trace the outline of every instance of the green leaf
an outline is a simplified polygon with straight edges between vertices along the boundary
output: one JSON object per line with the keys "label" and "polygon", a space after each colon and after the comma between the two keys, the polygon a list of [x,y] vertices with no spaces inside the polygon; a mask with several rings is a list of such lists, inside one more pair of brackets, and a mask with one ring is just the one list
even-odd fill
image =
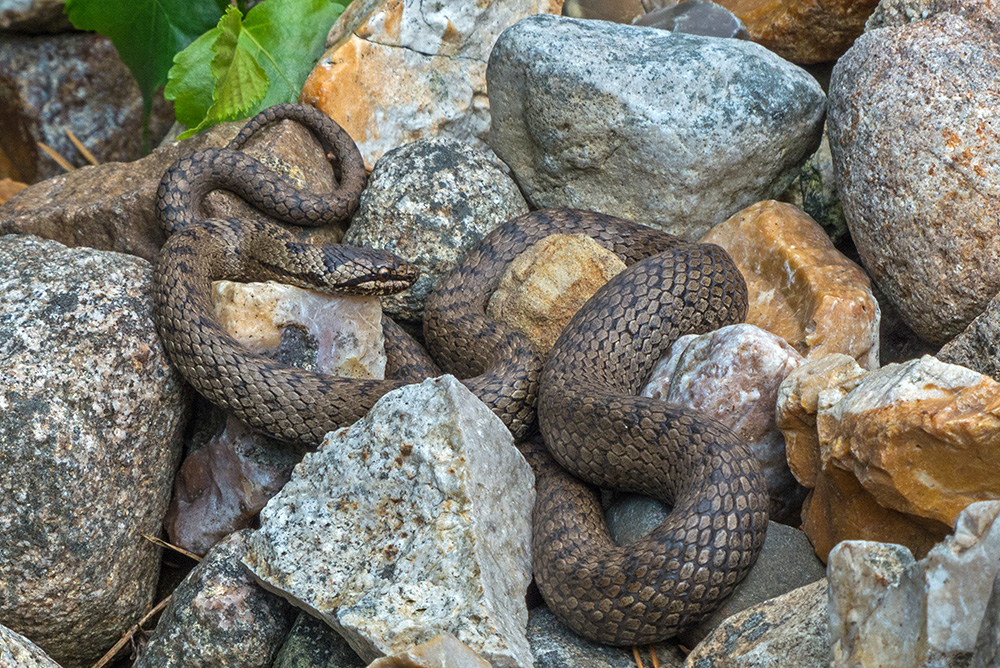
{"label": "green leaf", "polygon": [[67,0],[65,10],[71,23],[78,29],[96,31],[110,38],[122,59],[138,83],[147,116],[151,112],[154,92],[165,83],[174,55],[216,24],[228,2],[223,0]]}
{"label": "green leaf", "polygon": [[213,46],[223,31],[219,28],[213,28],[200,37],[175,56],[174,65],[169,72],[169,78],[164,91],[165,98],[173,101],[176,120],[187,127],[197,126],[205,116],[213,101],[214,80],[211,69],[211,63],[214,57]]}

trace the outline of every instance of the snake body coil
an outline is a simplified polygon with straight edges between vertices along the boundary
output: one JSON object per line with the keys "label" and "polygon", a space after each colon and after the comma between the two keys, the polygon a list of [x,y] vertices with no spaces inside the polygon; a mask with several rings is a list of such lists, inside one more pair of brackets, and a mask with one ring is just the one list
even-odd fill
{"label": "snake body coil", "polygon": [[[595,496],[536,447],[525,450],[538,476],[534,545],[536,578],[551,608],[577,632],[604,643],[623,644],[659,641],[710,611],[750,568],[762,543],[767,520],[767,490],[751,453],[725,427],[692,412],[633,396],[661,352],[680,334],[714,328],[741,317],[747,299],[741,277],[721,248],[692,245],[646,227],[596,213],[562,210],[529,213],[496,228],[441,282],[427,301],[424,326],[428,346],[442,367],[455,374],[499,415],[518,439],[533,431],[537,400],[545,443],[562,465],[595,484],[632,489],[673,501],[675,508],[663,526],[635,545],[621,549],[610,543]],[[405,288],[417,277],[413,266],[381,250],[297,244],[274,225],[202,218],[199,200],[213,187],[233,190],[269,214],[293,222],[315,224],[350,216],[365,178],[357,149],[331,120],[306,107],[285,105],[264,111],[225,149],[206,149],[177,162],[162,181],[156,210],[170,235],[154,271],[158,327],[173,362],[197,390],[253,426],[283,440],[317,445],[328,431],[361,418],[380,396],[437,368],[419,358],[418,347],[385,318],[389,367],[405,378],[382,381],[335,378],[277,364],[240,346],[214,319],[210,298],[211,280],[278,280],[308,287],[376,294]],[[585,233],[632,265],[598,292],[565,329],[542,372],[542,359],[523,336],[485,316],[485,306],[508,264],[520,253],[552,233]],[[300,193],[257,162],[232,150],[265,124],[288,117],[307,125],[320,137],[340,171],[340,188],[323,202]]]}

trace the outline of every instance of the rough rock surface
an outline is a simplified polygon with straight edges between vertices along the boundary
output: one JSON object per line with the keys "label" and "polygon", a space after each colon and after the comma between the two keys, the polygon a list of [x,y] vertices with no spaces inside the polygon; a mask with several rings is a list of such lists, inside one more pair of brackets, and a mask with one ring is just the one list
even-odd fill
{"label": "rough rock surface", "polygon": [[366,664],[350,647],[342,637],[325,623],[304,612],[300,613],[276,657],[272,668],[365,668]]}
{"label": "rough rock surface", "polygon": [[1000,298],[994,297],[985,310],[972,321],[965,330],[943,346],[935,356],[942,361],[967,367],[1000,381]]}
{"label": "rough rock surface", "polygon": [[370,664],[368,668],[490,668],[490,664],[461,642],[450,633],[442,633],[430,640],[393,655],[377,659]]}
{"label": "rough rock surface", "polygon": [[994,233],[1000,210],[1000,90],[992,84],[1000,77],[1000,44],[989,21],[942,12],[932,18],[864,33],[834,68],[830,87],[829,135],[845,216],[866,269],[916,333],[932,343],[943,343],[964,329],[1000,289],[1000,277],[994,269],[1000,262],[1000,238]]}
{"label": "rough rock surface", "polygon": [[186,668],[194,666],[239,666],[243,668],[269,668],[297,614],[296,610],[285,600],[261,588],[245,570],[240,560],[246,551],[250,530],[244,530],[233,534],[215,546],[172,593],[171,600],[135,664],[135,668]]}
{"label": "rough rock surface", "polygon": [[424,301],[439,279],[491,230],[511,218],[528,212],[528,208],[517,187],[498,162],[476,149],[452,139],[436,138],[418,141],[389,152],[378,163],[361,198],[361,204],[344,239],[344,243],[386,249],[417,264],[422,271],[415,285],[402,294],[383,297],[382,302],[387,312],[401,322],[420,324]]}
{"label": "rough rock surface", "polygon": [[0,31],[13,31],[25,33],[43,33],[60,32],[72,30],[72,26],[63,11],[66,0],[0,0]]}
{"label": "rough rock surface", "polygon": [[775,201],[762,201],[739,212],[715,227],[700,240],[705,243],[715,243],[726,249],[747,280],[750,305],[746,321],[781,337],[809,360],[831,353],[843,353],[855,358],[861,366],[870,369],[878,367],[880,311],[864,271],[834,248],[827,235],[814,220],[792,205]]}
{"label": "rough rock surface", "polygon": [[829,664],[829,638],[827,630],[827,582],[823,579],[767,601],[729,617],[710,635],[691,651],[685,662],[685,668],[782,668],[789,665],[798,668],[827,668]]}
{"label": "rough rock surface", "polygon": [[[492,53],[487,73],[492,113],[490,146],[511,168],[528,201],[536,207],[568,207],[590,209],[624,217],[694,239],[741,208],[783,192],[821,139],[825,95],[810,75],[755,44],[740,40],[713,39],[632,26],[541,15],[524,19],[502,35]],[[726,85],[708,85],[710,81],[724,81]],[[775,156],[763,162],[760,155]]]}
{"label": "rough rock surface", "polygon": [[4,668],[60,668],[59,664],[54,661],[28,639],[0,624],[0,665]]}
{"label": "rough rock surface", "polygon": [[993,2],[978,0],[881,0],[875,10],[866,22],[865,27],[866,32],[885,27],[902,26],[914,21],[919,21],[941,13],[947,13],[971,17],[993,23],[1000,23],[1000,8]]}
{"label": "rough rock surface", "polygon": [[[386,361],[381,324],[381,309],[377,297],[333,296],[276,283],[235,283],[221,280],[214,285],[215,311],[220,323],[244,346],[288,364],[327,374],[359,378],[384,378]],[[229,533],[245,527],[290,478],[292,469],[306,452],[302,448],[265,437],[230,415],[223,429],[185,459],[174,482],[174,494],[165,522],[171,543],[201,555]]]}
{"label": "rough rock surface", "polygon": [[66,668],[91,665],[149,608],[157,581],[161,551],[141,535],[158,535],[180,451],[184,409],[181,380],[171,368],[154,329],[150,265],[133,257],[87,249],[68,249],[54,242],[13,235],[0,238],[0,377],[4,378],[0,404],[0,619],[13,630],[26,635]]}
{"label": "rough rock surface", "polygon": [[[31,183],[62,173],[62,168],[39,148],[35,142],[43,142],[78,167],[88,164],[63,131],[71,130],[99,162],[136,160],[142,155],[141,136],[142,102],[138,87],[109,39],[93,33],[68,33],[38,37],[0,33],[0,117],[5,131],[0,142],[0,177]],[[154,142],[165,134],[173,120],[172,106],[158,96],[150,123],[150,131]]]}
{"label": "rough rock surface", "polygon": [[343,126],[358,144],[369,168],[387,151],[422,138],[446,136],[484,150],[491,117],[485,75],[487,60],[499,33],[522,18],[540,12],[559,13],[563,0],[484,0],[474,3],[458,0],[426,3],[420,0],[362,0],[352,3],[329,32],[327,50],[303,86],[300,99],[322,110]]}
{"label": "rough rock surface", "polygon": [[534,499],[531,470],[513,445],[511,436],[499,419],[452,376],[443,376],[385,394],[362,421],[330,434],[318,452],[307,455],[288,484],[261,512],[261,528],[254,536],[244,562],[263,584],[334,626],[366,661],[394,653],[448,631],[499,668],[528,667],[532,662],[524,631],[527,615],[523,597],[530,577],[530,517]]}
{"label": "rough rock surface", "polygon": [[775,409],[779,386],[787,375],[805,360],[781,338],[752,325],[737,324],[702,335],[686,335],[677,340],[666,355],[657,363],[640,395],[699,410],[729,427],[748,444],[760,463],[769,488],[771,519],[795,526],[799,525],[799,515],[805,492],[789,471],[785,453],[785,440],[775,421]]}
{"label": "rough rock surface", "polygon": [[[166,237],[155,217],[156,191],[164,172],[179,158],[201,148],[225,145],[242,128],[243,122],[216,126],[190,139],[168,145],[133,163],[111,163],[82,168],[47,180],[22,191],[0,207],[0,233],[34,234],[72,246],[84,246],[133,254],[154,261]],[[325,192],[334,188],[333,171],[324,156],[321,146],[308,131],[292,121],[284,121],[263,131],[252,139],[244,150],[289,180],[297,187],[317,192]],[[230,193],[217,191],[206,197],[205,210],[208,216],[261,220],[268,219]],[[302,240],[339,241],[342,235],[340,228],[293,228],[293,232]]]}
{"label": "rough rock surface", "polygon": [[954,534],[932,549],[924,559],[914,563],[911,555],[902,546],[850,541],[842,543],[830,553],[830,627],[834,668],[862,665],[889,665],[899,668],[969,666],[981,627],[991,624],[986,614],[995,579],[1000,571],[1000,521],[1000,502],[990,501],[971,504],[956,518]]}
{"label": "rough rock surface", "polygon": [[[543,606],[529,611],[527,634],[535,659],[534,668],[637,668],[631,649],[594,644],[569,630],[559,622],[551,611]],[[669,642],[654,646],[659,665],[665,668],[680,668],[684,661],[684,655],[675,643]],[[648,648],[642,648],[640,655],[645,665],[654,665]]]}
{"label": "rough rock surface", "polygon": [[550,350],[564,327],[576,312],[601,286],[626,267],[622,259],[584,234],[567,235],[559,234],[548,236],[523,252],[509,265],[487,305],[487,314],[523,333],[543,352]]}

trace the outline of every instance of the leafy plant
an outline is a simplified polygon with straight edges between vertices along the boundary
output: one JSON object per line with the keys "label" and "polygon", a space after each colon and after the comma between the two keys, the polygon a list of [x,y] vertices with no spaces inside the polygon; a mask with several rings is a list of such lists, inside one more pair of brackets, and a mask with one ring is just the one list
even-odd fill
{"label": "leafy plant", "polygon": [[243,4],[218,0],[66,0],[66,13],[75,27],[98,32],[109,37],[137,81],[143,98],[144,119],[148,119],[156,90],[166,83],[165,96],[173,101],[177,119],[190,128],[181,137],[187,137],[220,122],[246,117],[276,103],[295,101],[307,75],[324,48],[326,33],[345,7],[330,0],[265,0],[244,15]]}

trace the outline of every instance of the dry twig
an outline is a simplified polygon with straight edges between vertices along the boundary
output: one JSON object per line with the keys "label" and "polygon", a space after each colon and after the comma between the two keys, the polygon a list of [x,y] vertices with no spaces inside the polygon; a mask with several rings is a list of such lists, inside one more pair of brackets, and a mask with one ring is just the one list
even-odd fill
{"label": "dry twig", "polygon": [[202,561],[202,557],[183,548],[174,545],[157,537],[147,534],[142,534],[143,538],[161,547],[172,550],[188,557],[198,562]]}
{"label": "dry twig", "polygon": [[114,659],[120,650],[127,644],[146,622],[165,608],[172,597],[168,596],[147,613],[142,619],[130,628],[114,646],[96,663],[91,668],[101,668]]}

